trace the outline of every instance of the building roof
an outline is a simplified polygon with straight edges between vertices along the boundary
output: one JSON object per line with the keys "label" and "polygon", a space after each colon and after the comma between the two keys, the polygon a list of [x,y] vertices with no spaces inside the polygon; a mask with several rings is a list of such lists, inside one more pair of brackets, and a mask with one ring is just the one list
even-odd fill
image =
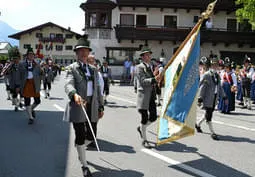
{"label": "building roof", "polygon": [[33,27],[29,29],[16,33],[8,36],[8,37],[13,38],[19,40],[22,35],[33,32],[33,31],[40,30],[46,27],[50,26],[54,26],[66,31],[70,31],[69,32],[74,34],[79,37],[80,36],[82,35],[80,34],[70,30],[51,22],[47,22],[47,23],[42,24],[38,26]]}
{"label": "building roof", "polygon": [[8,42],[0,42],[0,50],[10,49],[8,48],[12,47],[10,43]]}
{"label": "building roof", "polygon": [[0,54],[8,54],[9,47],[10,49],[12,47],[10,43],[8,42],[0,42]]}

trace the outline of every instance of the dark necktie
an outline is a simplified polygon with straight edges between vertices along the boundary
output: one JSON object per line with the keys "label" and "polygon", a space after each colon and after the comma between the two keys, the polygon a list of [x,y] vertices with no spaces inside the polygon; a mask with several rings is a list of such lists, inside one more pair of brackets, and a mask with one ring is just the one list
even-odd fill
{"label": "dark necktie", "polygon": [[147,69],[148,73],[152,76],[153,76],[153,74],[152,70],[150,66],[148,66]]}
{"label": "dark necktie", "polygon": [[87,73],[87,65],[85,64],[83,64],[82,69],[85,74]]}

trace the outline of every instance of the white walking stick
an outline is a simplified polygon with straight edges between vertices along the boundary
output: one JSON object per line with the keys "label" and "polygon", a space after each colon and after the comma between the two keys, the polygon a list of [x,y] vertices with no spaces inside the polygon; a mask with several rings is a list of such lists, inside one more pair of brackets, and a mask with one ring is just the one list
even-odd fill
{"label": "white walking stick", "polygon": [[98,145],[97,140],[94,133],[91,123],[89,119],[86,111],[83,105],[81,103],[81,106],[87,120],[91,131],[96,145],[97,151],[100,152],[99,146]]}

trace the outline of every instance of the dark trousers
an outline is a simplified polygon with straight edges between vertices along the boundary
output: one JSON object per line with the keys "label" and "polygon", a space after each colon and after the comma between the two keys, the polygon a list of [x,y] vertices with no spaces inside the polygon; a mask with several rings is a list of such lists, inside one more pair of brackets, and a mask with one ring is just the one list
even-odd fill
{"label": "dark trousers", "polygon": [[[96,137],[97,134],[97,122],[91,122],[91,104],[87,104],[86,109],[88,116],[90,120],[93,131]],[[86,139],[92,141],[94,140],[93,135],[89,126],[89,123],[87,122],[85,122],[86,130]]]}
{"label": "dark trousers", "polygon": [[12,98],[17,98],[18,94],[17,95],[16,89],[10,89],[11,95],[12,93]]}
{"label": "dark trousers", "polygon": [[104,82],[104,93],[105,95],[109,95],[109,79],[107,78],[103,78]]}
{"label": "dark trousers", "polygon": [[[89,126],[88,122],[76,123],[73,122],[73,127],[75,131],[75,144],[79,145],[83,145],[85,143],[85,139],[92,141],[94,140],[92,133]],[[86,107],[86,111],[89,118],[91,121],[91,104],[87,104]],[[96,137],[97,131],[97,122],[91,122],[92,128],[95,135]]]}
{"label": "dark trousers", "polygon": [[73,121],[73,127],[75,131],[75,144],[78,145],[83,145],[85,142],[86,134],[85,127],[85,123],[74,123]]}
{"label": "dark trousers", "polygon": [[214,108],[205,108],[206,113],[205,111],[205,117],[207,122],[211,122],[214,110]]}
{"label": "dark trousers", "polygon": [[44,89],[45,90],[46,90],[48,86],[48,90],[51,90],[51,83],[49,82],[45,82],[43,83]]}
{"label": "dark trousers", "polygon": [[[155,96],[153,93],[150,99],[149,108],[149,109],[150,110],[140,109],[138,110],[141,115],[141,124],[145,125],[145,123],[146,125],[148,121],[153,122],[157,119],[157,109],[155,101]],[[149,110],[149,115],[148,116],[148,112]]]}
{"label": "dark trousers", "polygon": [[[24,97],[25,106],[30,106],[31,102],[31,97]],[[41,99],[40,101],[40,97],[34,97],[34,103],[38,105],[39,103],[40,105]]]}
{"label": "dark trousers", "polygon": [[243,97],[251,98],[250,97],[251,90],[251,86],[250,82],[245,82],[247,83],[243,83],[242,86],[242,91]]}
{"label": "dark trousers", "polygon": [[206,113],[205,111],[205,117],[207,122],[211,122],[212,120],[212,118],[215,106],[216,102],[217,95],[215,93],[214,98],[213,107],[212,108],[206,107],[205,108]]}

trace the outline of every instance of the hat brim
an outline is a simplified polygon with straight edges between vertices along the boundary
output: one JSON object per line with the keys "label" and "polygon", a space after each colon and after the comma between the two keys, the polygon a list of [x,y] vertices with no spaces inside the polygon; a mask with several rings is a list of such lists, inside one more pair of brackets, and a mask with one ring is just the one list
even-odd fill
{"label": "hat brim", "polygon": [[152,54],[152,52],[150,51],[144,51],[140,53],[140,56],[145,55],[143,54],[148,53]]}
{"label": "hat brim", "polygon": [[74,49],[74,51],[78,51],[76,50],[83,48],[89,49],[89,51],[93,51],[92,50],[90,47],[86,46],[76,46]]}
{"label": "hat brim", "polygon": [[27,56],[29,54],[34,54],[35,56],[35,53],[31,51],[27,52]]}

